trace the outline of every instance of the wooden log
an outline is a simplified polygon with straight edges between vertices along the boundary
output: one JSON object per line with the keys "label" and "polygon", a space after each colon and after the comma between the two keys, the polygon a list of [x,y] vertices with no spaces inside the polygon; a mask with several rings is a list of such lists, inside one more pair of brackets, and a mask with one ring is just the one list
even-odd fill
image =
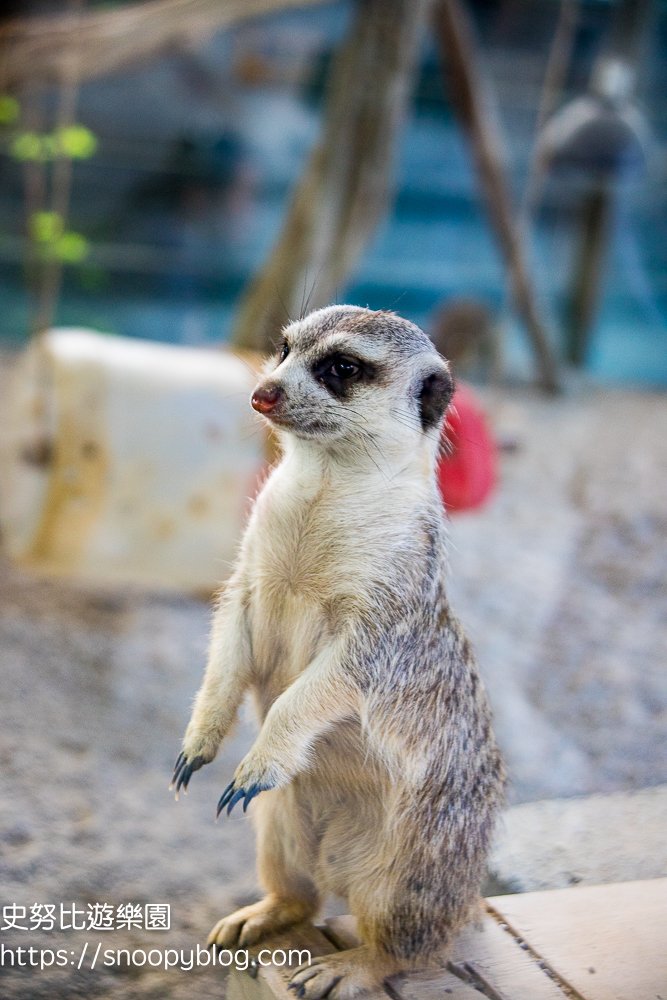
{"label": "wooden log", "polygon": [[281,235],[268,260],[244,298],[233,343],[241,349],[270,350],[286,321],[297,317],[305,310],[330,303],[384,214],[390,194],[395,138],[404,113],[420,35],[430,0],[360,0],[351,33],[336,57],[331,75],[322,142],[315,148],[294,194]]}
{"label": "wooden log", "polygon": [[435,25],[444,59],[450,96],[461,123],[469,137],[496,238],[507,265],[512,294],[517,311],[529,335],[536,358],[540,383],[545,390],[553,392],[559,390],[559,380],[556,360],[546,333],[546,325],[534,293],[521,234],[515,220],[509,191],[501,159],[497,129],[488,111],[487,89],[477,53],[474,33],[467,12],[458,0],[440,0],[435,9]]}

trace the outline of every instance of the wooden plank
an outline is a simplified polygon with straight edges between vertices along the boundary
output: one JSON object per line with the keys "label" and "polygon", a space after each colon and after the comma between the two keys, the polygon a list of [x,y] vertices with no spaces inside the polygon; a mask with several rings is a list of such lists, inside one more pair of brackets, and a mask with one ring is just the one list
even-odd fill
{"label": "wooden plank", "polygon": [[[378,993],[372,1000],[383,1000],[388,995],[394,1000],[472,1000],[481,994],[492,1000],[632,1000],[667,1000],[667,878],[595,887],[582,887],[492,898],[488,902],[488,911],[479,922],[466,928],[452,947],[447,968],[390,977],[386,993]],[[284,951],[308,949],[313,956],[359,946],[355,920],[350,916],[329,918],[320,930],[303,924],[250,950],[256,961],[261,947]],[[291,973],[288,963],[283,967],[270,966],[251,970],[255,976],[235,971],[230,974],[229,1000],[293,1000],[286,988]]]}
{"label": "wooden plank", "polygon": [[580,996],[588,1000],[667,1000],[667,878],[589,887],[580,887],[497,897],[488,900],[489,905],[530,948],[535,956],[542,959]]}
{"label": "wooden plank", "polygon": [[[332,953],[338,949],[343,950],[361,945],[361,940],[357,937],[354,917],[347,916],[327,919],[322,930],[303,924],[282,935],[276,935],[248,950],[256,963],[261,948],[269,948],[272,952],[281,949],[289,953],[290,949],[309,949],[312,956]],[[471,986],[445,970],[436,971],[412,974],[408,977],[391,977],[388,990],[365,996],[364,1000],[443,1000],[477,1000],[480,994]],[[248,971],[231,970],[226,1000],[294,1000],[294,993],[286,989],[292,972],[287,964],[282,969],[274,966],[259,968],[257,964]]]}
{"label": "wooden plank", "polygon": [[[510,934],[502,929],[497,920],[485,913],[478,924],[472,924],[464,930],[455,943],[450,954],[448,970],[443,969],[411,974],[405,977],[392,977],[389,982],[405,1000],[433,1000],[450,990],[454,997],[468,998],[483,991],[484,996],[506,1000],[564,1000],[564,993],[540,966],[530,953],[522,949]],[[340,949],[359,945],[354,917],[348,915],[328,919],[324,925],[324,932]]]}
{"label": "wooden plank", "polygon": [[[480,996],[473,986],[444,969],[437,969],[416,973],[412,973],[407,976],[394,976],[389,978],[390,992],[395,1000],[399,997],[403,1000],[441,1000],[445,996],[450,1000],[474,1000]],[[356,932],[356,919],[350,915],[328,918],[324,923],[323,930],[326,935],[341,950],[357,947],[362,943]]]}
{"label": "wooden plank", "polygon": [[[287,932],[274,935],[248,949],[251,961],[248,971],[240,971],[234,968],[230,972],[227,991],[227,1000],[294,1000],[293,991],[288,992],[287,986],[294,970],[299,964],[298,957],[295,952],[308,950],[312,957],[334,953],[338,950],[320,931],[307,922],[291,927]],[[284,966],[270,965],[259,965],[259,954],[268,948],[271,953],[283,951],[287,960]],[[269,956],[263,954],[262,959],[265,963]],[[294,960],[289,962],[290,951]]]}
{"label": "wooden plank", "polygon": [[512,935],[502,928],[495,917],[485,913],[480,922],[466,927],[453,946],[449,959],[450,969],[456,969],[461,974],[469,973],[471,982],[476,982],[479,988],[485,987],[485,995],[514,1000],[564,1000],[564,994],[560,988],[539,965],[537,960],[527,951],[521,948]]}
{"label": "wooden plank", "polygon": [[395,1000],[399,997],[403,1000],[480,1000],[480,994],[473,986],[450,973],[441,969],[417,973],[413,973],[406,977],[391,977],[389,980]]}

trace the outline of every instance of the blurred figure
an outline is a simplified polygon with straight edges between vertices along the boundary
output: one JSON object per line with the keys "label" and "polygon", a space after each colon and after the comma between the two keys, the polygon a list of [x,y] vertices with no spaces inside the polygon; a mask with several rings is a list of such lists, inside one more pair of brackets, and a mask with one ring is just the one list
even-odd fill
{"label": "blurred figure", "polygon": [[612,217],[622,189],[642,174],[646,166],[651,143],[649,124],[634,99],[640,67],[641,43],[646,31],[650,0],[621,0],[614,12],[607,47],[594,63],[587,93],[568,102],[548,121],[538,141],[538,153],[543,169],[568,177],[580,190],[578,229],[566,313],[566,358],[572,364],[580,368],[584,364],[600,301],[607,256],[612,237]]}
{"label": "blurred figure", "polygon": [[472,378],[487,378],[495,360],[495,339],[494,320],[491,312],[485,304],[473,299],[455,298],[439,309],[432,324],[430,336],[438,351],[451,362],[457,377],[462,375]]}

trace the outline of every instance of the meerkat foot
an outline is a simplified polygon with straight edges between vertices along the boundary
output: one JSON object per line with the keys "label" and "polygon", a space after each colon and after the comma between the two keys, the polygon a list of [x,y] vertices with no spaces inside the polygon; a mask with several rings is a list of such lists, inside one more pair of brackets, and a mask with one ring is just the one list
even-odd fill
{"label": "meerkat foot", "polygon": [[349,1000],[383,988],[383,982],[386,977],[400,971],[398,964],[389,955],[380,957],[367,946],[363,946],[340,953],[314,958],[310,965],[303,965],[294,973],[288,987],[301,1000],[318,1000],[325,997],[329,1000]]}
{"label": "meerkat foot", "polygon": [[236,945],[247,947],[259,941],[261,937],[284,929],[310,917],[314,911],[312,905],[297,899],[281,899],[275,896],[269,895],[257,903],[245,907],[218,921],[211,931],[207,939],[207,947],[216,946],[220,948],[230,948]]}

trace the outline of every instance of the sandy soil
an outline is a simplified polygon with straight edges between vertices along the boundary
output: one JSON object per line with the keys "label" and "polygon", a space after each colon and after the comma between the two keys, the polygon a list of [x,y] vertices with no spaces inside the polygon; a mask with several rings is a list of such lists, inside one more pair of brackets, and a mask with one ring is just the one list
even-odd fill
{"label": "sandy soil", "polygon": [[[551,402],[509,392],[487,398],[501,437],[517,446],[502,458],[502,489],[487,510],[452,522],[452,602],[472,635],[495,711],[497,728],[512,773],[511,801],[647,786],[667,781],[667,405],[666,396],[600,392]],[[60,582],[40,582],[0,562],[0,762],[0,833],[1,905],[169,902],[173,929],[168,932],[1,932],[4,945],[75,950],[103,939],[103,948],[195,948],[218,916],[257,897],[251,832],[241,816],[213,825],[215,802],[252,739],[253,723],[247,714],[217,762],[193,778],[190,794],[176,805],[166,786],[204,663],[210,612],[204,603],[179,596],[96,591]],[[70,997],[153,998],[219,997],[223,989],[220,971],[116,971],[70,967],[54,971],[3,970],[2,1000]]]}

